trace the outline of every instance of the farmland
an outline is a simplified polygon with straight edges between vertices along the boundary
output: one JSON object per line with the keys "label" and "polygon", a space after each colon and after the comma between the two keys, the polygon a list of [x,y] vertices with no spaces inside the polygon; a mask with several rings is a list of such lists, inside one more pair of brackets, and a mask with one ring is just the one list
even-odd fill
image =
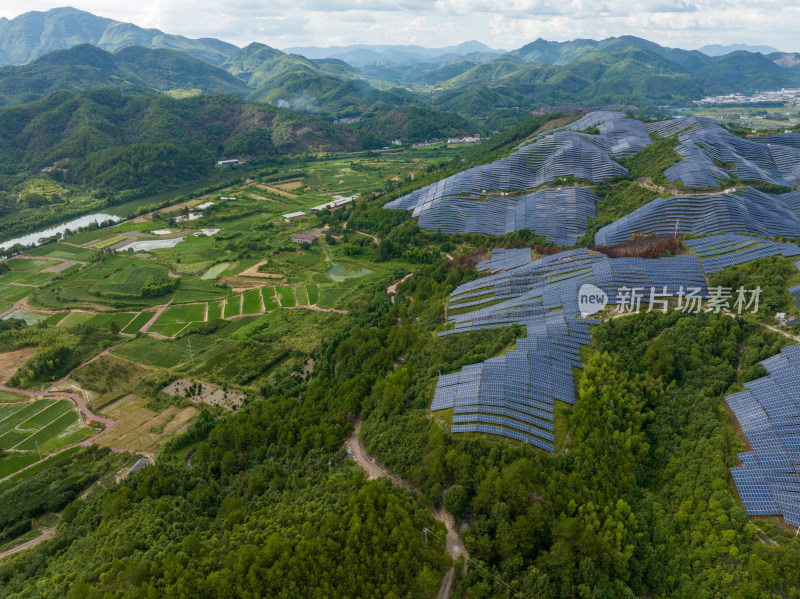
{"label": "farmland", "polygon": [[[203,411],[217,415],[246,406],[248,402],[273,390],[294,388],[314,370],[313,355],[339,327],[350,308],[418,266],[395,259],[378,258],[376,241],[345,227],[354,207],[312,214],[310,208],[331,201],[331,195],[370,195],[397,177],[411,179],[432,160],[426,154],[359,159],[365,167],[352,168],[353,160],[320,160],[287,171],[286,181],[272,174],[267,182],[255,179],[163,208],[103,229],[88,230],[29,251],[6,262],[8,270],[0,274],[0,309],[12,327],[24,319],[29,345],[20,345],[20,334],[8,332],[0,363],[1,383],[10,381],[46,396],[33,397],[2,391],[0,398],[0,479],[13,475],[13,484],[36,480],[53,470],[50,465],[63,463],[95,471],[106,481],[126,459],[107,460],[95,447],[160,455]],[[320,237],[311,245],[299,246],[291,242],[292,233],[314,230]],[[310,213],[299,221],[284,222],[282,215],[296,210]],[[83,402],[83,415],[59,391]],[[78,446],[91,438],[91,453]],[[194,210],[200,217],[176,221]],[[337,232],[335,237],[320,234],[328,229]],[[21,542],[34,533],[30,531],[14,541]]]}
{"label": "farmland", "polygon": [[93,430],[83,425],[71,401],[66,399],[42,399],[24,403],[0,404],[0,449],[27,452],[40,450],[45,452],[57,450],[77,443],[93,435]]}

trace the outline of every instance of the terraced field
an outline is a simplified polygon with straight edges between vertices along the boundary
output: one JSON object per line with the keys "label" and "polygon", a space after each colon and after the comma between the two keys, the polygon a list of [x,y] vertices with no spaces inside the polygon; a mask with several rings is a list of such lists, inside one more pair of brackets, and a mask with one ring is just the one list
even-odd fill
{"label": "terraced field", "polygon": [[41,399],[25,403],[0,404],[0,449],[20,451],[48,451],[60,449],[77,443],[91,436],[94,431],[81,423],[80,417],[71,401],[66,399]]}

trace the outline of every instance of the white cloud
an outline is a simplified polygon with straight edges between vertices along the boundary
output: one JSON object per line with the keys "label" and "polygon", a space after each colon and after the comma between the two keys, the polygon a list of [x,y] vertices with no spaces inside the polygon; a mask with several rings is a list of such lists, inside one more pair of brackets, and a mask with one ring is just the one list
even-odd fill
{"label": "white cloud", "polygon": [[[598,39],[625,34],[637,35],[668,46],[694,48],[711,43],[735,43],[768,44],[783,50],[800,50],[794,26],[800,18],[800,0],[643,0],[636,2],[617,0],[351,0],[229,0],[223,2],[204,0],[140,0],[135,3],[111,3],[101,0],[71,0],[71,6],[104,16],[191,37],[217,37],[241,46],[255,40],[278,48],[296,45],[342,45],[351,43],[451,45],[476,38],[490,46],[509,49],[521,46],[539,37],[561,41],[583,37]],[[0,16],[11,18],[29,10],[46,10],[56,6],[46,0],[4,0],[0,5]]]}

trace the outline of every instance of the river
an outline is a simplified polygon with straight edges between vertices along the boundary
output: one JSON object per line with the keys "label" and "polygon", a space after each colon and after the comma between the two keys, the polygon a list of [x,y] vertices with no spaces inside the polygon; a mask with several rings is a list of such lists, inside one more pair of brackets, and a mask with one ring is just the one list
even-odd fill
{"label": "river", "polygon": [[0,249],[7,249],[12,247],[16,244],[21,244],[25,246],[35,245],[39,245],[39,239],[44,238],[49,238],[68,229],[74,231],[79,228],[85,227],[93,223],[101,223],[110,221],[117,222],[121,220],[121,217],[105,213],[97,213],[86,215],[69,221],[63,224],[40,231],[15,238],[4,242],[0,242]]}

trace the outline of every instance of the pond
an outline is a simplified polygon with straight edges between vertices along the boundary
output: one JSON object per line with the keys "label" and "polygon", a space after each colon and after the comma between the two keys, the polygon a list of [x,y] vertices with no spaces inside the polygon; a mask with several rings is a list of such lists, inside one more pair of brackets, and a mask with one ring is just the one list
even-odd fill
{"label": "pond", "polygon": [[230,262],[223,262],[212,266],[202,275],[201,275],[200,279],[205,280],[215,279],[221,273],[229,266]]}
{"label": "pond", "polygon": [[22,310],[17,310],[5,316],[2,320],[15,319],[20,319],[25,321],[30,326],[34,325],[45,320],[50,316],[47,314],[29,312]]}
{"label": "pond", "polygon": [[15,238],[11,240],[0,243],[0,249],[6,249],[10,248],[17,244],[21,244],[26,246],[35,245],[39,245],[39,239],[44,238],[48,238],[58,233],[62,233],[68,229],[74,231],[79,228],[88,226],[92,223],[102,223],[110,221],[117,222],[121,220],[119,216],[103,213],[98,213],[87,215],[47,229]]}
{"label": "pond", "polygon": [[343,281],[347,279],[365,276],[372,273],[373,271],[364,267],[359,265],[345,264],[331,262],[331,266],[327,272],[331,279],[338,282]]}

